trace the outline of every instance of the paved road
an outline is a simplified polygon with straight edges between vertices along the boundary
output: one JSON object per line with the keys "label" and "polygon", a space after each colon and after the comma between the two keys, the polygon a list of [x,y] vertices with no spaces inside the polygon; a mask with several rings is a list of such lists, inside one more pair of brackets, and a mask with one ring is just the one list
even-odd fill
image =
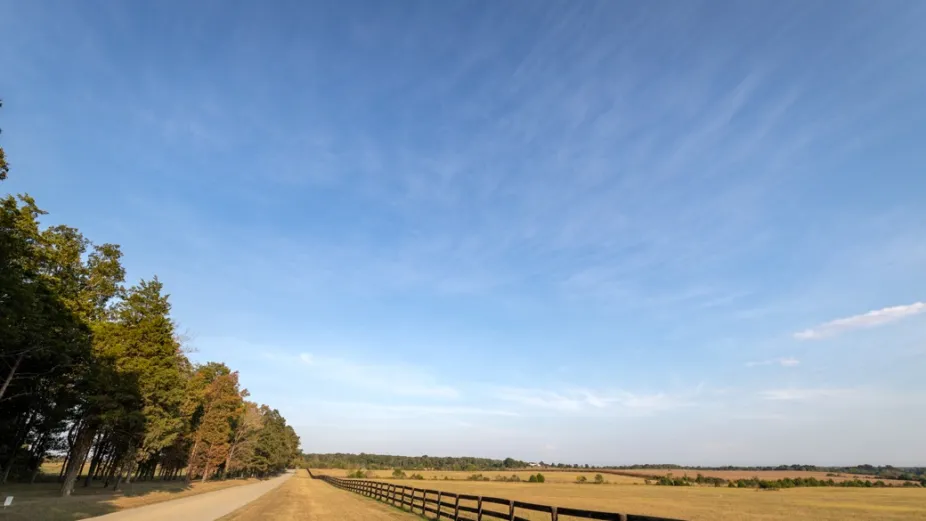
{"label": "paved road", "polygon": [[281,476],[250,485],[237,486],[206,493],[121,511],[93,518],[93,520],[118,521],[161,521],[174,519],[188,521],[213,521],[245,505],[279,486],[292,477],[292,471]]}

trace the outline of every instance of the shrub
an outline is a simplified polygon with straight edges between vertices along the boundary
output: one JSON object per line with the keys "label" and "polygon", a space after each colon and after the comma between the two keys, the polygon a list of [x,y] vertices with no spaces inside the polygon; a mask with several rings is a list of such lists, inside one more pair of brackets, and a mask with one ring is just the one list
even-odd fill
{"label": "shrub", "polygon": [[585,483],[587,482],[587,478],[583,475],[581,475],[576,478],[576,482],[579,483]]}
{"label": "shrub", "polygon": [[600,474],[596,474],[594,478],[594,483],[597,484],[602,484],[604,483],[604,479],[602,475]]}
{"label": "shrub", "polygon": [[537,482],[537,476],[532,474],[529,478],[528,481],[528,482],[535,483]]}
{"label": "shrub", "polygon": [[425,479],[424,476],[419,473],[415,473],[410,476],[409,479],[416,480],[423,480]]}
{"label": "shrub", "polygon": [[536,481],[539,483],[543,483],[545,482],[545,478],[541,473],[537,473],[536,476]]}
{"label": "shrub", "polygon": [[399,469],[394,469],[393,474],[392,472],[392,477],[398,479],[402,479],[406,478],[406,475],[403,470]]}

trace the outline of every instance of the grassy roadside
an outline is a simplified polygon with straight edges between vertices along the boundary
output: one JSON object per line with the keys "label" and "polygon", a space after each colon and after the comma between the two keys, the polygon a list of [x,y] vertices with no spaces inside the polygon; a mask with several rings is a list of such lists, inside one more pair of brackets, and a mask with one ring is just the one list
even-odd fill
{"label": "grassy roadside", "polygon": [[56,483],[16,484],[0,486],[0,497],[14,496],[13,506],[0,510],[0,521],[73,521],[127,509],[257,482],[256,478],[210,481],[205,483],[195,482],[188,485],[182,481],[154,481],[134,483],[117,492],[102,488],[99,484],[85,488],[78,484],[74,491],[74,495],[68,498],[56,497],[60,486]]}

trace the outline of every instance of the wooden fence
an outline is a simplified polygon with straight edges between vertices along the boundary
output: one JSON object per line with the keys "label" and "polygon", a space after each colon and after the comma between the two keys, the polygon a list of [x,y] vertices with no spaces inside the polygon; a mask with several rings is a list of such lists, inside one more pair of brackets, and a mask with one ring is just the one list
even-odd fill
{"label": "wooden fence", "polygon": [[513,521],[531,521],[517,515],[517,510],[548,513],[552,521],[562,521],[559,516],[568,516],[572,518],[614,521],[680,521],[667,518],[639,515],[596,511],[543,505],[493,497],[451,493],[442,491],[416,488],[377,481],[354,479],[345,479],[324,475],[315,475],[308,471],[312,479],[321,479],[336,487],[379,500],[400,508],[406,507],[412,512],[426,516],[430,514],[437,520],[446,519],[456,521],[485,521],[485,517]]}

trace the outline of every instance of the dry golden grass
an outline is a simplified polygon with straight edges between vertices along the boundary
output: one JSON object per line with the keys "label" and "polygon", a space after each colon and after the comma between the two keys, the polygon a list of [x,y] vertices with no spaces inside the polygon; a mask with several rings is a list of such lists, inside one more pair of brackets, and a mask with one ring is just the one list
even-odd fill
{"label": "dry golden grass", "polygon": [[[545,483],[574,483],[579,476],[585,476],[588,481],[592,481],[597,472],[593,471],[578,472],[568,471],[546,471],[542,470],[509,471],[405,471],[407,475],[420,474],[429,482],[436,480],[464,480],[475,474],[480,474],[493,480],[498,476],[507,478],[516,475],[523,481],[527,481],[532,474],[540,473],[544,475]],[[643,478],[612,474],[602,474],[609,484],[642,484],[646,481]],[[339,477],[345,477],[351,471],[340,469],[313,469],[313,472]],[[392,470],[371,471],[371,479],[392,480]],[[423,484],[421,488],[430,488]]]}
{"label": "dry golden grass", "polygon": [[[926,490],[919,488],[887,488],[881,489],[828,487],[791,489],[775,491],[705,487],[671,487],[638,485],[616,486],[586,484],[548,483],[541,484],[488,482],[396,480],[390,482],[407,486],[452,492],[499,497],[543,504],[595,510],[642,514],[697,521],[900,521],[926,520]],[[518,515],[533,520],[548,520],[550,515],[517,511]]]}
{"label": "dry golden grass", "polygon": [[40,467],[40,472],[45,475],[58,476],[60,472],[63,465],[63,461],[44,461]]}
{"label": "dry golden grass", "polygon": [[670,473],[674,476],[679,477],[687,475],[693,478],[699,473],[707,477],[716,477],[728,480],[757,478],[768,480],[774,480],[786,478],[808,478],[813,477],[824,480],[832,479],[836,482],[857,479],[876,481],[880,479],[890,485],[903,486],[904,480],[881,479],[875,476],[870,476],[851,474],[841,474],[829,477],[827,472],[782,470],[756,471],[725,471],[690,469],[632,469],[624,471],[606,471],[610,472],[620,472],[629,475],[661,477]]}
{"label": "dry golden grass", "polygon": [[420,518],[362,496],[338,489],[320,480],[311,480],[303,469],[284,484],[247,505],[224,517],[219,521],[413,521]]}
{"label": "dry golden grass", "polygon": [[165,482],[160,481],[142,482],[122,486],[123,490],[114,493],[111,488],[104,489],[98,484],[85,488],[80,483],[75,487],[73,495],[68,498],[56,497],[60,486],[57,482],[29,484],[0,485],[0,497],[14,496],[14,504],[5,510],[0,510],[0,521],[72,521],[105,514],[121,510],[256,482],[258,480],[235,480],[211,481],[206,483],[194,482],[188,486],[182,480]]}

